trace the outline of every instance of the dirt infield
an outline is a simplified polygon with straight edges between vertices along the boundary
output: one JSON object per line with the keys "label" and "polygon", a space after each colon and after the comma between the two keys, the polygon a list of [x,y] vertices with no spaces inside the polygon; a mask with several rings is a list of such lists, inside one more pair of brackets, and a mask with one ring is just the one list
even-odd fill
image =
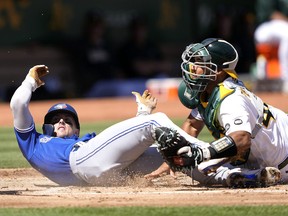
{"label": "dirt infield", "polygon": [[210,188],[200,187],[197,185],[193,185],[191,179],[179,174],[178,179],[174,179],[170,176],[164,176],[150,182],[142,178],[136,178],[127,183],[127,186],[117,187],[60,187],[55,184],[32,169],[19,169],[15,170],[9,169],[2,169],[0,172],[0,183],[1,187],[0,192],[0,207],[58,207],[62,206],[69,207],[89,207],[141,206],[200,206],[223,205],[227,206],[236,205],[288,205],[287,195],[288,191],[286,186],[275,186],[267,188],[253,189],[238,189]]}
{"label": "dirt infield", "polygon": [[[158,179],[151,181],[141,178],[131,179],[125,186],[117,187],[60,187],[30,168],[28,169],[0,169],[0,207],[51,207],[64,206],[68,207],[75,206],[95,206],[93,207],[104,206],[188,206],[211,205],[287,205],[288,201],[287,196],[288,190],[287,186],[282,185],[258,189],[227,189],[219,187],[212,188],[200,187],[197,182],[193,184],[191,179],[179,174],[176,180],[169,176],[163,176]],[[98,120],[102,121],[116,119],[121,120],[135,115],[136,105],[133,97],[129,98],[111,99],[72,100],[66,101],[74,106],[78,111],[81,122],[94,122]],[[157,111],[165,112],[171,118],[184,118],[188,115],[189,110],[182,106],[178,100],[165,100],[160,98],[159,101]],[[263,93],[258,95],[267,103],[284,110],[288,112],[288,95],[280,94],[269,94]],[[36,124],[42,124],[43,116],[52,104],[60,101],[49,101],[49,103],[43,101],[41,102],[31,102],[30,109],[33,114]],[[8,103],[0,104],[1,115],[0,118],[1,127],[12,127],[12,117]]]}

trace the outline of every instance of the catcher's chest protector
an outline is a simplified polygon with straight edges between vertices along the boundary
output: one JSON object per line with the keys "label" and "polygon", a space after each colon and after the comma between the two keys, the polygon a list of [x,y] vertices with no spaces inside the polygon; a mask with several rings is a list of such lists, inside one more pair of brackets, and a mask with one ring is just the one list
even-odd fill
{"label": "catcher's chest protector", "polygon": [[208,100],[209,101],[204,101],[203,98],[200,98],[200,102],[198,106],[198,109],[206,126],[212,134],[215,139],[219,139],[220,137],[224,136],[225,129],[220,125],[219,124],[217,118],[217,110],[219,107],[222,101],[229,95],[235,92],[235,89],[229,89],[225,87],[224,87],[223,83],[220,83],[213,91],[211,95]]}

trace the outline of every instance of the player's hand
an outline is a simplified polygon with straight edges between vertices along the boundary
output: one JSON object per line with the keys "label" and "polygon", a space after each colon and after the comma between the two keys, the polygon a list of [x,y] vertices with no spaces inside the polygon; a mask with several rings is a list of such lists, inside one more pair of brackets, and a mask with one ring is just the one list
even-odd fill
{"label": "player's hand", "polygon": [[37,82],[37,87],[39,87],[45,84],[45,82],[43,82],[40,78],[48,74],[49,72],[48,67],[44,65],[37,65],[33,67],[29,70],[29,71],[28,75],[32,77],[34,80],[35,78],[36,84]]}
{"label": "player's hand", "polygon": [[147,90],[145,90],[141,96],[140,93],[136,92],[133,91],[132,93],[136,98],[136,102],[138,106],[138,114],[144,113],[149,114],[151,114],[154,109],[156,108],[157,102],[157,98],[153,97],[151,93]]}
{"label": "player's hand", "polygon": [[157,178],[164,174],[171,174],[169,175],[173,177],[173,178],[177,178],[176,177],[175,171],[174,173],[169,167],[168,164],[164,162],[159,168],[152,172],[144,176],[146,179],[151,180],[155,178]]}

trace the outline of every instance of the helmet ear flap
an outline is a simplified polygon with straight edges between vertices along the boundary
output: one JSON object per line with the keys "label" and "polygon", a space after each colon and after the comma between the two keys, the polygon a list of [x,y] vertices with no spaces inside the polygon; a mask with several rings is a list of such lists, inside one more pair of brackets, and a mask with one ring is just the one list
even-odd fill
{"label": "helmet ear flap", "polygon": [[194,96],[192,91],[186,85],[184,81],[182,81],[179,86],[178,89],[178,96],[181,103],[186,107],[190,109],[192,109],[196,108],[199,102],[199,98]]}

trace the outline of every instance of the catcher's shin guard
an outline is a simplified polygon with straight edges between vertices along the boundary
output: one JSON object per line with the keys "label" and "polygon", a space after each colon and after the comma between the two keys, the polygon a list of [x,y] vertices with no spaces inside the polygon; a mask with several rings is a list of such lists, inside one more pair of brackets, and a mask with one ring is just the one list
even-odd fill
{"label": "catcher's shin guard", "polygon": [[168,164],[173,171],[182,171],[193,168],[203,161],[203,157],[201,149],[195,145],[189,142],[175,130],[165,127],[157,127],[155,130],[155,141],[156,139],[158,149],[164,159]]}

